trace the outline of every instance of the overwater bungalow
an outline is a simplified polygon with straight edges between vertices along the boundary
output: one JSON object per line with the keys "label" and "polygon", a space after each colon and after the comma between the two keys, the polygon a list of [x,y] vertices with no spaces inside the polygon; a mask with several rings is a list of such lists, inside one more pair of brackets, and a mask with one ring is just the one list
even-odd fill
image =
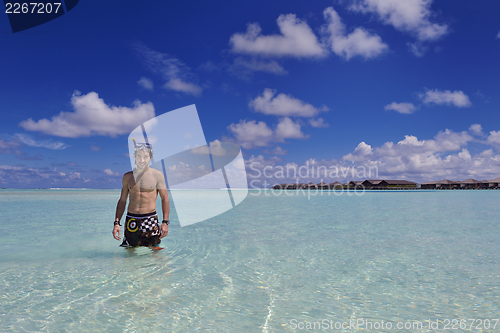
{"label": "overwater bungalow", "polygon": [[318,189],[318,185],[311,182],[310,182],[304,186],[304,188],[311,189]]}
{"label": "overwater bungalow", "polygon": [[453,181],[445,179],[445,180],[434,182],[436,181],[426,182],[421,184],[421,189],[479,189],[498,188],[500,183],[500,177],[490,181],[486,180],[479,181],[475,179],[469,179],[462,181]]}
{"label": "overwater bungalow", "polygon": [[417,188],[418,186],[418,184],[414,182],[405,180],[384,180],[388,183],[387,187],[409,188]]}
{"label": "overwater bungalow", "polygon": [[417,188],[417,183],[405,180],[366,180],[361,184],[367,189],[385,189],[406,188]]}
{"label": "overwater bungalow", "polygon": [[363,181],[351,181],[346,185],[350,188],[358,188],[363,186]]}
{"label": "overwater bungalow", "polygon": [[280,189],[293,190],[300,189],[304,188],[308,186],[308,184],[302,183],[290,183],[288,184],[277,184],[271,187],[271,189]]}
{"label": "overwater bungalow", "polygon": [[330,182],[329,187],[331,189],[341,189],[345,187],[346,185],[336,181],[335,181],[331,183]]}
{"label": "overwater bungalow", "polygon": [[[315,185],[313,182],[305,183],[277,184],[271,187],[273,189],[317,189],[365,189],[369,190],[384,189],[393,189],[397,190],[402,189],[418,189],[418,184],[414,182],[405,180],[366,180],[362,181],[351,181],[348,183],[342,183],[335,181],[329,184],[323,181]],[[462,181],[454,181],[446,179],[439,181],[423,182],[420,187],[422,189],[496,189],[500,188],[500,177],[496,178],[491,180],[484,180],[480,181],[473,179],[469,179]]]}
{"label": "overwater bungalow", "polygon": [[295,184],[276,184],[271,187],[271,189],[291,189],[291,186]]}
{"label": "overwater bungalow", "polygon": [[329,189],[329,184],[328,184],[323,181],[319,183],[318,182],[317,187],[320,189]]}
{"label": "overwater bungalow", "polygon": [[482,182],[479,181],[474,179],[468,179],[461,182],[460,183],[460,188],[465,189],[476,189],[482,187]]}
{"label": "overwater bungalow", "polygon": [[421,189],[457,189],[461,187],[461,182],[459,181],[452,181],[447,179],[443,179],[445,180],[426,182],[421,184]]}
{"label": "overwater bungalow", "polygon": [[362,185],[366,188],[375,189],[379,188],[383,188],[387,187],[388,183],[384,180],[366,180],[362,182]]}
{"label": "overwater bungalow", "polygon": [[500,177],[498,177],[494,179],[489,181],[488,184],[489,184],[489,188],[498,188],[500,185]]}

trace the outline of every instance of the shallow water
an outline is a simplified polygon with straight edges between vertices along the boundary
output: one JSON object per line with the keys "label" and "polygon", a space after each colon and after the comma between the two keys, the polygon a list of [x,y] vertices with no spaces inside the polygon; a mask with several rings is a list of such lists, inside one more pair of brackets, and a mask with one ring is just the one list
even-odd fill
{"label": "shallow water", "polygon": [[[112,225],[119,190],[0,190],[0,265],[0,331],[76,331],[131,332],[154,331],[263,332],[304,331],[310,323],[328,321],[332,323],[362,320],[411,323],[422,322],[424,327],[397,331],[437,331],[428,327],[428,320],[439,323],[439,330],[444,331],[447,319],[449,332],[478,331],[478,322],[472,327],[452,329],[451,319],[499,319],[500,247],[498,225],[500,191],[411,191],[367,192],[362,195],[335,195],[331,192],[309,196],[304,192],[251,192],[245,201],[235,208],[209,220],[181,228],[172,209],[169,235],[162,242],[163,252],[142,248],[131,251],[118,247],[120,243],[111,237]],[[344,327],[343,331],[371,331],[366,326]],[[491,321],[489,330],[481,323],[482,331],[499,331],[500,325]],[[338,331],[332,326],[324,331]],[[392,330],[372,329],[378,332]]]}

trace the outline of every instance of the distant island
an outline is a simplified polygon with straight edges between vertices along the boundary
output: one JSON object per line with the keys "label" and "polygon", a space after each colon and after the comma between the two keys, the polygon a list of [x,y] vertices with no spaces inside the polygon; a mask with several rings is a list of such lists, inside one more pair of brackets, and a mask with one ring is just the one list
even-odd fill
{"label": "distant island", "polygon": [[500,176],[492,180],[484,180],[480,181],[473,179],[469,179],[462,181],[454,181],[446,179],[444,180],[427,182],[419,184],[415,182],[404,180],[375,180],[353,181],[346,183],[341,183],[336,181],[329,184],[322,181],[321,183],[316,184],[311,182],[307,183],[293,183],[277,184],[272,186],[271,189],[302,190],[302,189],[331,190],[353,189],[358,190],[414,190],[425,189],[448,190],[460,190],[483,189],[498,189],[500,186]]}

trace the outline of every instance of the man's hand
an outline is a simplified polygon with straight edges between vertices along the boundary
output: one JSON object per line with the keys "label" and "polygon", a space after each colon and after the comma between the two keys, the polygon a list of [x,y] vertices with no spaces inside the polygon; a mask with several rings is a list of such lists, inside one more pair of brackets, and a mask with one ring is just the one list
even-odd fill
{"label": "man's hand", "polygon": [[161,225],[160,232],[161,230],[160,239],[161,239],[168,235],[168,225],[166,223],[162,223]]}
{"label": "man's hand", "polygon": [[121,229],[119,225],[114,225],[113,232],[113,236],[116,240],[120,240],[121,238]]}

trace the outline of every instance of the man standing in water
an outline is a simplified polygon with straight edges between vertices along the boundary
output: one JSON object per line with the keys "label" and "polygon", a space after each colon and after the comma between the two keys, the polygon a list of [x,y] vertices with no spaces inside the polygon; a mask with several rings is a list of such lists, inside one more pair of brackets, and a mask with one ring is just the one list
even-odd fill
{"label": "man standing in water", "polygon": [[[113,231],[113,237],[119,241],[121,237],[120,221],[125,209],[128,196],[130,200],[127,211],[123,243],[119,246],[126,247],[146,246],[155,248],[168,233],[169,200],[164,177],[160,171],[150,168],[149,165],[153,155],[152,147],[149,143],[139,144],[133,139],[135,150],[134,154],[136,165],[132,170],[123,175],[121,195],[117,205]],[[163,220],[160,228],[156,208],[156,200],[158,193],[160,194],[163,214]]]}

